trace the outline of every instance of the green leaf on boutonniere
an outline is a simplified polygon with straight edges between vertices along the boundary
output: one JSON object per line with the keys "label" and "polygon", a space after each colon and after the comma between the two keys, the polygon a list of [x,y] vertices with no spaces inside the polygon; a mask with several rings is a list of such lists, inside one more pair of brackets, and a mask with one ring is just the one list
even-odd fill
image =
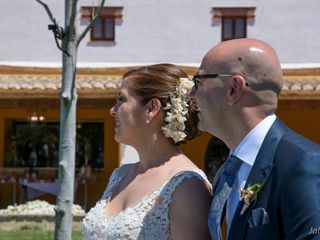
{"label": "green leaf on boutonniere", "polygon": [[248,187],[248,188],[241,189],[239,190],[240,196],[240,200],[243,201],[244,201],[244,205],[240,213],[240,215],[243,215],[250,205],[257,197],[258,193],[261,189],[263,184],[257,183],[253,185]]}

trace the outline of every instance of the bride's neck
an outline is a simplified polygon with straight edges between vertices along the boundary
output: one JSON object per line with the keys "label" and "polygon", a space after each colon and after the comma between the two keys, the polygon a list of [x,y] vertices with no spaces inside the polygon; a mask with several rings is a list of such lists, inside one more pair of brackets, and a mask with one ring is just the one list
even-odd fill
{"label": "bride's neck", "polygon": [[151,148],[144,148],[144,150],[138,151],[140,160],[139,165],[139,172],[142,173],[148,170],[148,169],[158,167],[164,164],[169,161],[172,157],[176,156],[182,153],[182,152],[179,146],[174,145],[170,144],[169,146],[163,147],[159,146]]}

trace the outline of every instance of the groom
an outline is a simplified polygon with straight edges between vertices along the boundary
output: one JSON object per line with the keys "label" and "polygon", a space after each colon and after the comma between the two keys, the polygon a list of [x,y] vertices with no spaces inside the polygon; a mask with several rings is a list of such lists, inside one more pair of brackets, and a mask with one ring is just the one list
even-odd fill
{"label": "groom", "polygon": [[204,57],[197,73],[194,78],[195,85],[191,93],[199,112],[199,129],[208,132],[220,139],[230,148],[230,154],[225,164],[219,171],[213,184],[214,194],[208,221],[212,240],[220,239],[226,234],[228,239],[234,240],[251,239],[267,240],[284,239],[320,239],[320,233],[311,229],[320,229],[320,146],[298,134],[286,127],[275,114],[279,95],[283,84],[282,72],[278,57],[273,48],[263,41],[245,38],[222,42],[212,48]]}

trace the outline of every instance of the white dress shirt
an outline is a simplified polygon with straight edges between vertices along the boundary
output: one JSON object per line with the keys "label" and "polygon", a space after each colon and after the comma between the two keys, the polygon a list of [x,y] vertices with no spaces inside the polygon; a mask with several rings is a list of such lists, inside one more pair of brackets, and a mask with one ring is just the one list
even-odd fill
{"label": "white dress shirt", "polygon": [[234,186],[231,192],[227,201],[226,212],[226,217],[227,233],[229,232],[230,226],[238,204],[240,200],[239,188],[244,188],[248,177],[264,139],[269,129],[276,119],[275,113],[268,116],[249,132],[236,148],[232,154],[233,154],[240,158],[243,162],[238,171],[236,175]]}

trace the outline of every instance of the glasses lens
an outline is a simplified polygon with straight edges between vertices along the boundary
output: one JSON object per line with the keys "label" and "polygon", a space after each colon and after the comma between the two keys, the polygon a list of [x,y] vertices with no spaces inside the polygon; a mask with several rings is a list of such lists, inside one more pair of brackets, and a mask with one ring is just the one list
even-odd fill
{"label": "glasses lens", "polygon": [[222,77],[230,77],[234,75],[230,74],[209,74],[197,75],[197,74],[193,76],[194,86],[196,91],[198,89],[199,81],[202,79],[214,79]]}
{"label": "glasses lens", "polygon": [[198,89],[198,80],[194,75],[193,79],[195,91],[196,90]]}

